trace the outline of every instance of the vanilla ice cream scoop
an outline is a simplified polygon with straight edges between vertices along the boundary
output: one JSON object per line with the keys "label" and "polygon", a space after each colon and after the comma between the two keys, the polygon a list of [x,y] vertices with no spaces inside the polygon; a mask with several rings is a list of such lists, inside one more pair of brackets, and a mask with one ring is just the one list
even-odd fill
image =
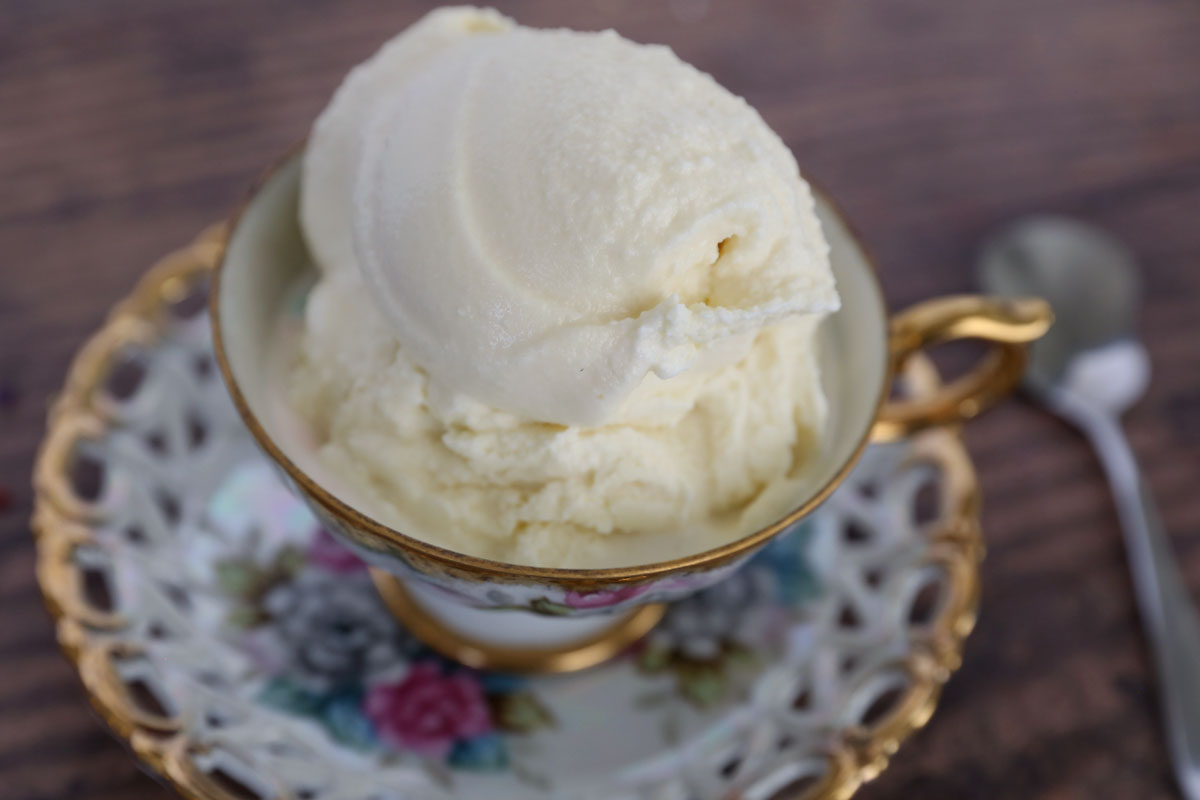
{"label": "vanilla ice cream scoop", "polygon": [[589,427],[637,417],[637,400],[647,389],[697,366],[709,370],[744,357],[758,332],[785,319],[828,313],[839,304],[810,192],[790,152],[749,105],[663,47],[634,44],[612,32],[592,33],[522,28],[492,12],[456,9],[431,15],[352,73],[314,129],[305,162],[303,222],[312,250],[326,273],[356,267],[406,353],[441,390],[461,393],[495,409],[542,422]]}
{"label": "vanilla ice cream scoop", "polygon": [[818,324],[839,302],[812,196],[787,148],[748,105],[662,47],[633,44],[615,34],[526,29],[492,11],[458,8],[434,11],[351,72],[313,128],[302,166],[301,226],[321,274],[307,298],[288,385],[289,402],[319,444],[322,462],[357,505],[396,529],[471,555],[548,567],[599,567],[646,563],[718,546],[781,518],[803,494],[826,416],[816,345]]}

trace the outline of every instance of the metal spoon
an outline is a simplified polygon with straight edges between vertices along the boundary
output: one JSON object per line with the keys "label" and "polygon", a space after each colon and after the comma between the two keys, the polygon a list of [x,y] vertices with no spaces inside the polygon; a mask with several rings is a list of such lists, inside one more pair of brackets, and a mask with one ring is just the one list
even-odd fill
{"label": "metal spoon", "polygon": [[1040,216],[1020,221],[991,240],[981,254],[980,279],[987,291],[1005,295],[1032,295],[1047,298],[1056,314],[1056,324],[1033,348],[1025,385],[1034,398],[1087,435],[1095,447],[1111,485],[1123,532],[1137,600],[1158,673],[1160,704],[1176,778],[1186,800],[1200,800],[1200,622],[1174,560],[1167,537],[1150,492],[1120,423],[1120,416],[1142,396],[1151,374],[1148,354],[1135,335],[1140,289],[1136,262],[1129,250],[1108,234],[1078,221]]}

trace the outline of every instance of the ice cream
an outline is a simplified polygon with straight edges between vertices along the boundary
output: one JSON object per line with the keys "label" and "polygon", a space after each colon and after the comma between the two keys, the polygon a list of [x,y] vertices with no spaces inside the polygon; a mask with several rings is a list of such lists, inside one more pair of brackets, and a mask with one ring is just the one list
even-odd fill
{"label": "ice cream", "polygon": [[299,358],[291,376],[291,401],[321,439],[323,462],[353,485],[372,514],[406,532],[471,554],[543,566],[602,567],[680,556],[730,540],[789,511],[801,468],[814,454],[825,412],[813,343],[816,326],[839,303],[810,191],[787,148],[749,105],[663,47],[634,44],[614,34],[523,28],[489,10],[444,9],[431,13],[350,74],[312,130],[304,165],[300,222],[322,276],[309,297]]}

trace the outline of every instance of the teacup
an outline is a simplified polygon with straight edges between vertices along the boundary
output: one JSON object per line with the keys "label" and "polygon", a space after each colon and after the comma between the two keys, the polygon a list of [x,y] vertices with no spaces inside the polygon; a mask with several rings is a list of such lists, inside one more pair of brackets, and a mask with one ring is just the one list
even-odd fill
{"label": "teacup", "polygon": [[[664,604],[711,586],[731,574],[767,542],[796,528],[844,479],[869,441],[895,439],[929,426],[959,423],[976,415],[1014,389],[1025,364],[1025,344],[1041,336],[1052,322],[1049,307],[1040,300],[956,296],[926,301],[889,318],[871,260],[832,201],[818,193],[817,207],[828,241],[843,308],[823,323],[819,336],[823,381],[831,410],[819,458],[809,465],[793,509],[775,522],[724,545],[661,562],[602,569],[551,569],[494,561],[453,551],[382,524],[323,472],[313,444],[282,420],[267,351],[285,294],[312,266],[297,219],[301,155],[292,153],[262,178],[233,222],[214,280],[211,303],[217,359],[234,401],[251,433],[296,491],[334,535],[370,563],[385,601],[411,630],[441,652],[477,667],[565,670],[592,664],[618,651],[654,624]],[[974,369],[929,397],[913,400],[889,400],[893,377],[910,356],[938,342],[973,337],[992,344],[988,355]]]}

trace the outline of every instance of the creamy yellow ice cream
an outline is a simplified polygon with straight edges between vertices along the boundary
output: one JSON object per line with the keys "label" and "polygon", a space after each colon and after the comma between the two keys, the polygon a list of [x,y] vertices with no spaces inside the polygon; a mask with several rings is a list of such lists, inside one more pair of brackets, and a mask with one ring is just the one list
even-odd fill
{"label": "creamy yellow ice cream", "polygon": [[290,378],[292,403],[323,441],[322,457],[383,521],[433,542],[476,555],[543,566],[603,567],[676,557],[729,541],[784,514],[794,503],[801,468],[813,455],[825,412],[813,343],[816,325],[839,304],[811,194],[787,148],[746,103],[660,46],[637,45],[614,34],[522,28],[492,11],[445,9],[431,13],[350,74],[314,127],[304,161],[301,222],[322,277],[309,297],[299,358]]}

